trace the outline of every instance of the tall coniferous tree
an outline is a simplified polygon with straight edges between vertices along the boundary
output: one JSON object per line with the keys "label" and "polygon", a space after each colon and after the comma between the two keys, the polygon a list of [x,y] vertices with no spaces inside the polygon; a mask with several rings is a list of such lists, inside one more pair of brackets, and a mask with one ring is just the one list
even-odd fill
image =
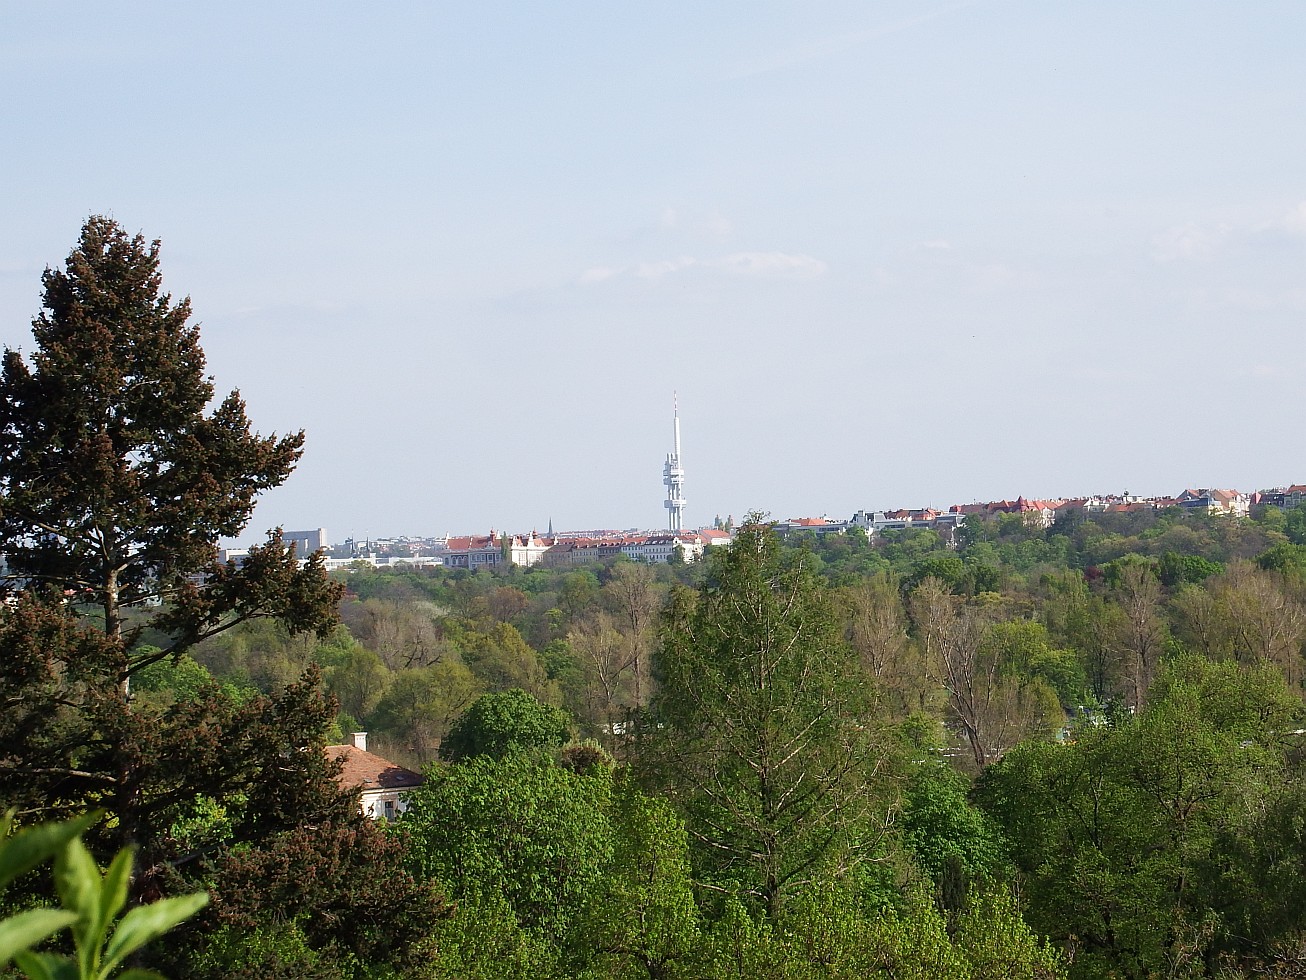
{"label": "tall coniferous tree", "polygon": [[[214,392],[187,299],[176,302],[162,290],[158,244],[128,235],[110,218],[91,217],[64,268],[45,270],[44,308],[33,324],[35,347],[29,364],[18,351],[6,350],[0,377],[0,545],[10,569],[9,586],[47,586],[99,610],[104,633],[123,642],[123,683],[131,671],[251,616],[274,615],[287,620],[292,629],[323,629],[333,623],[335,593],[316,564],[301,570],[275,534],[242,569],[217,565],[217,540],[244,530],[260,493],[286,480],[302,452],[303,434],[263,437],[252,431],[240,395],[234,391],[209,413]],[[131,656],[146,627],[164,631],[172,642],[148,657]],[[157,610],[127,623],[130,610]]]}
{"label": "tall coniferous tree", "polygon": [[681,808],[697,854],[697,875],[709,886],[750,898],[776,916],[786,896],[827,875],[847,873],[869,858],[880,841],[890,812],[882,784],[895,759],[871,693],[858,672],[856,656],[844,641],[823,589],[799,558],[783,555],[774,531],[754,518],[741,529],[731,547],[711,557],[703,592],[675,591],[668,606],[655,668],[660,684],[653,706],[654,724],[643,733],[642,764]]}
{"label": "tall coniferous tree", "polygon": [[[303,434],[265,438],[253,432],[237,392],[209,411],[213,390],[187,300],[175,302],[162,290],[158,244],[128,235],[110,218],[91,217],[63,270],[47,269],[31,359],[6,349],[0,371],[0,547],[9,568],[0,588],[23,599],[6,604],[0,624],[0,674],[7,711],[0,733],[9,732],[0,760],[0,799],[48,817],[93,804],[110,813],[103,835],[113,847],[137,843],[150,852],[188,797],[249,798],[259,770],[274,757],[318,737],[331,717],[326,701],[309,688],[245,710],[221,697],[160,714],[137,709],[129,691],[132,672],[252,616],[277,616],[293,630],[325,630],[335,623],[338,591],[315,560],[302,567],[276,534],[240,567],[217,563],[217,539],[243,530],[259,492],[285,481],[302,451]],[[334,793],[319,752],[305,756],[296,776],[327,808]]]}
{"label": "tall coniferous tree", "polygon": [[[218,563],[217,541],[245,529],[259,493],[285,481],[302,453],[303,433],[265,437],[254,432],[235,391],[217,404],[188,304],[162,292],[158,245],[127,234],[112,220],[92,216],[63,269],[48,269],[30,358],[7,349],[0,370],[0,550],[7,560],[0,624],[0,810],[14,805],[23,820],[44,819],[95,807],[106,813],[86,842],[103,857],[130,843],[140,849],[135,896],[208,887],[216,898],[206,915],[185,925],[192,938],[166,951],[188,975],[204,974],[187,956],[206,956],[202,939],[216,924],[262,915],[291,938],[316,948],[373,956],[378,945],[401,956],[412,935],[425,935],[442,907],[437,895],[403,875],[397,847],[380,848],[379,830],[361,817],[355,797],[337,786],[323,743],[335,711],[313,671],[280,693],[243,702],[211,685],[168,706],[132,696],[132,674],[244,620],[272,616],[293,632],[326,632],[336,624],[339,593],[315,555],[303,564],[275,532],[240,565]],[[299,885],[276,894],[274,915],[255,889],[239,888],[242,867],[277,867],[278,880]],[[378,910],[355,887],[368,874],[387,882],[393,903]],[[368,936],[350,931],[355,914],[368,917]],[[315,878],[312,872],[329,866],[352,876]],[[233,976],[220,955],[211,972]]]}

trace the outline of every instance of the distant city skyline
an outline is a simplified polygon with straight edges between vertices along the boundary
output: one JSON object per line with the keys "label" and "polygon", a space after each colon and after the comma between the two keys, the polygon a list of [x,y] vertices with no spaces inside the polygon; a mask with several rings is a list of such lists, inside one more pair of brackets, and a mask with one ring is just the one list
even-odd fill
{"label": "distant city skyline", "polygon": [[319,525],[360,538],[421,529],[665,526],[666,404],[674,389],[685,420],[687,526],[761,509],[779,517],[1121,488],[1159,494],[1194,485],[1256,487],[1301,477],[1300,396],[1306,385],[1306,58],[1306,4],[1276,0],[1246,6],[1206,0],[1051,5],[1030,0],[822,0],[818,4],[432,5],[71,3],[0,6],[0,111],[9,150],[0,165],[0,343],[30,351],[43,267],[62,263],[92,212],[161,241],[164,286],[191,299],[218,391],[240,388],[260,432],[308,432],[299,471],[258,505],[246,541],[272,526]]}
{"label": "distant city skyline", "polygon": [[[1297,508],[1306,500],[1306,484],[1282,482],[1254,489],[1194,484],[1162,493],[1138,493],[1127,489],[1052,495],[1042,498],[1019,493],[983,501],[957,501],[945,505],[925,504],[864,507],[846,515],[821,510],[781,515],[767,512],[768,519],[783,527],[796,523],[814,528],[824,522],[868,527],[954,526],[966,513],[994,514],[1042,511],[1049,521],[1054,504],[1096,511],[1129,510],[1131,504],[1168,507],[1212,504],[1211,509],[1245,516],[1253,502]],[[585,537],[667,534],[652,526],[635,526],[602,528],[596,526],[558,529],[541,534],[535,526],[529,529],[493,526],[482,529],[463,528],[445,532],[405,531],[360,537],[349,534],[333,536],[324,527],[306,531],[284,528],[283,540],[302,543],[301,552],[321,546],[339,547],[347,541],[382,543],[400,541],[436,541],[452,537],[491,535],[540,537],[551,541]],[[1255,495],[1287,490],[1288,504],[1273,499],[1256,501]],[[716,521],[685,527],[686,532],[711,529]],[[737,526],[740,520],[733,513],[721,516]],[[253,537],[244,544],[257,543]]]}

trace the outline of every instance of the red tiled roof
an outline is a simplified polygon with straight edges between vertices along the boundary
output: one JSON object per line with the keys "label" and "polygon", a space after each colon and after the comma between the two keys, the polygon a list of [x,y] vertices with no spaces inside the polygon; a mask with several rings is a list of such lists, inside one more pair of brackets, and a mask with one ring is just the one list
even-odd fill
{"label": "red tiled roof", "polygon": [[343,767],[337,779],[340,786],[346,789],[362,788],[363,790],[408,788],[420,785],[423,780],[419,774],[395,764],[377,755],[347,744],[326,746],[326,751],[330,759],[343,759]]}

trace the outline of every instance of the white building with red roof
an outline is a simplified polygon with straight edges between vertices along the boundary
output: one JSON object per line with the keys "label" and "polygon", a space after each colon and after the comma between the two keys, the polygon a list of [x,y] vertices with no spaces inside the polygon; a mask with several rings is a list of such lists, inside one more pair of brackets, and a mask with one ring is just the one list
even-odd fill
{"label": "white building with red roof", "polygon": [[533,531],[526,535],[514,535],[508,538],[507,548],[509,561],[513,564],[524,567],[530,567],[541,562],[545,554],[555,543],[554,538],[540,537]]}
{"label": "white building with red roof", "polygon": [[407,809],[407,793],[423,783],[421,775],[367,751],[367,732],[351,733],[350,743],[325,747],[329,759],[341,761],[342,767],[337,779],[340,786],[347,790],[357,789],[360,793],[360,808],[363,815],[376,819],[392,820]]}
{"label": "white building with red roof", "polygon": [[1177,505],[1186,509],[1205,510],[1209,513],[1217,513],[1246,516],[1250,508],[1250,497],[1233,489],[1203,489],[1185,489],[1176,499]]}

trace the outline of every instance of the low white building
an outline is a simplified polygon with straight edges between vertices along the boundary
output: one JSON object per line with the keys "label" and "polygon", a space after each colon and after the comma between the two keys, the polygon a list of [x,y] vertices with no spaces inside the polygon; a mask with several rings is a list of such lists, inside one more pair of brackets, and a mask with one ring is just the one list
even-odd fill
{"label": "low white building", "polygon": [[704,553],[705,543],[701,535],[696,532],[680,532],[676,533],[654,534],[629,542],[621,547],[621,553],[634,560],[652,564],[666,563],[670,561],[672,554],[678,551],[684,561],[689,562],[698,559]]}
{"label": "low white building", "polygon": [[1212,514],[1225,514],[1246,517],[1250,509],[1250,497],[1236,490],[1211,488],[1187,489],[1175,498],[1178,506],[1188,509],[1205,511]]}
{"label": "low white building", "polygon": [[541,562],[544,555],[555,542],[553,538],[540,537],[533,531],[527,535],[514,535],[509,538],[508,546],[509,560],[512,564],[524,567],[529,567]]}
{"label": "low white building", "polygon": [[326,746],[328,758],[341,761],[342,767],[337,779],[343,789],[358,789],[360,793],[360,808],[363,815],[376,819],[392,820],[408,808],[407,793],[423,783],[421,775],[367,751],[367,732],[351,733],[349,744]]}

